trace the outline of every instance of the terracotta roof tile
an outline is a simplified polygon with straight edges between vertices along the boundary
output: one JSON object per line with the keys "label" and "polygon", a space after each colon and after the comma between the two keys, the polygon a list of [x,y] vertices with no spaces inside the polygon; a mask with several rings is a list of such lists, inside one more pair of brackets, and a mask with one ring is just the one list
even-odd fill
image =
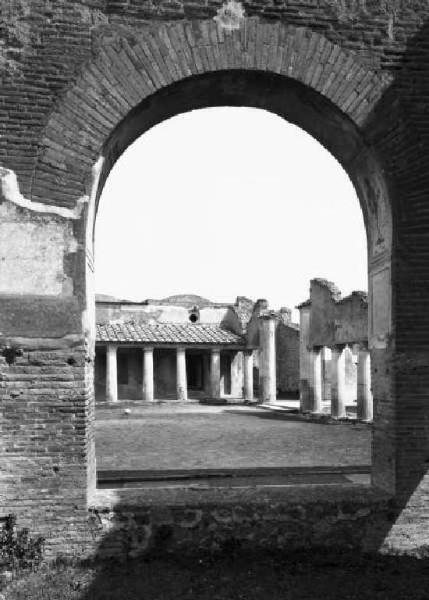
{"label": "terracotta roof tile", "polygon": [[96,338],[96,342],[137,343],[198,344],[241,345],[245,345],[245,341],[243,337],[224,329],[217,325],[191,324],[141,324],[139,325],[131,323],[112,323],[108,324],[97,324]]}

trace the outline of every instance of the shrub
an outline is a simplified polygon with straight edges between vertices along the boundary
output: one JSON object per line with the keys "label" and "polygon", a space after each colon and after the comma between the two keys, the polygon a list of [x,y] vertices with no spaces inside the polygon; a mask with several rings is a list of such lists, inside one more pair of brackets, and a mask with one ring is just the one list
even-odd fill
{"label": "shrub", "polygon": [[0,532],[0,571],[24,569],[29,568],[33,569],[37,567],[43,559],[44,545],[44,538],[40,536],[31,538],[28,528],[22,528],[18,530],[16,526],[16,515],[10,514],[6,517],[3,528]]}

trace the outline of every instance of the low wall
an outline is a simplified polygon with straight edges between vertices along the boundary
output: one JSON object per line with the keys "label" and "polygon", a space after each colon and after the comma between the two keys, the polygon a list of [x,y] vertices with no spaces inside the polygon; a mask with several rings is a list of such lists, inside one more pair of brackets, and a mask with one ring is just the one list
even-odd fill
{"label": "low wall", "polygon": [[112,558],[125,559],[153,553],[195,553],[199,551],[217,552],[231,544],[244,550],[257,548],[296,549],[323,547],[336,547],[366,551],[379,551],[389,526],[389,498],[364,486],[308,486],[296,488],[218,488],[209,490],[198,486],[194,489],[110,490],[98,490],[89,509],[90,529],[94,544],[93,553],[100,559]]}

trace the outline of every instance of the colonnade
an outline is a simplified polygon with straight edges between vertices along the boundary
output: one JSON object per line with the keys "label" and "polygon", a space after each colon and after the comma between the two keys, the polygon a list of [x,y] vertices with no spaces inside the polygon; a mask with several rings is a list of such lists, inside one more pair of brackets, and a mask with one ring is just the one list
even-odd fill
{"label": "colonnade", "polygon": [[[342,418],[346,416],[346,403],[347,399],[346,386],[346,349],[348,345],[340,344],[331,347],[331,367],[330,374],[331,396],[331,416],[335,418]],[[352,345],[358,346],[357,369],[357,387],[356,391],[357,405],[357,418],[366,421],[371,421],[373,417],[373,400],[371,388],[371,379],[370,356],[367,344]],[[310,411],[317,413],[322,412],[324,398],[323,372],[325,347],[315,347],[310,350],[311,384]]]}
{"label": "colonnade", "polygon": [[[239,395],[243,391],[245,401],[253,401],[253,350],[248,350],[236,352],[231,365],[231,395]],[[117,351],[119,345],[110,343],[106,347],[106,400],[113,403],[118,401]],[[154,401],[154,347],[144,346],[143,350],[142,381],[142,393],[143,401],[150,403]],[[186,362],[186,348],[179,345],[176,349],[176,399],[184,402],[188,401],[188,392]],[[215,400],[221,397],[221,348],[214,347],[210,349],[209,384],[209,396]],[[240,367],[239,360],[242,360],[242,370]]]}

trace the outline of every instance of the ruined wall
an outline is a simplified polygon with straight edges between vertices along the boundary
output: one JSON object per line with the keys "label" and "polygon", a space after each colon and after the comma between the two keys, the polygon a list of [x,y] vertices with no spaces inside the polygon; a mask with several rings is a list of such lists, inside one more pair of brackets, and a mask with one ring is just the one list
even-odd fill
{"label": "ruined wall", "polygon": [[337,287],[332,283],[322,279],[313,279],[310,284],[310,299],[311,303],[310,322],[310,337],[309,342],[311,346],[332,346],[335,339],[336,311],[336,302],[340,299],[341,294]]}
{"label": "ruined wall", "polygon": [[312,279],[310,287],[310,311],[309,338],[308,342],[310,346],[324,346],[331,347],[337,344],[343,345],[347,344],[351,345],[361,342],[368,343],[368,301],[366,292],[355,292],[342,299],[339,289],[331,282],[321,279]]}
{"label": "ruined wall", "polygon": [[[160,322],[161,323],[189,323],[190,308],[178,305],[165,304],[152,302],[150,304],[140,303],[127,303],[107,302],[97,303],[96,308],[96,315],[97,323],[104,323],[108,322],[121,323],[129,321],[133,321],[139,324]],[[218,307],[214,306],[204,307],[199,310],[199,322],[207,324],[227,324],[238,329],[237,319],[232,310],[227,305]]]}
{"label": "ruined wall", "polygon": [[354,292],[348,297],[341,299],[336,306],[335,341],[338,344],[354,342],[368,342],[368,301],[367,294],[363,292]]}
{"label": "ruined wall", "polygon": [[297,395],[299,390],[299,330],[298,326],[280,321],[277,326],[276,331],[276,376],[278,393],[280,397],[284,394],[292,394]]}
{"label": "ruined wall", "polygon": [[246,341],[249,346],[259,346],[259,332],[260,328],[259,321],[259,316],[261,312],[268,309],[268,304],[267,300],[263,299],[258,299],[253,308],[252,313],[247,325],[246,336]]}

